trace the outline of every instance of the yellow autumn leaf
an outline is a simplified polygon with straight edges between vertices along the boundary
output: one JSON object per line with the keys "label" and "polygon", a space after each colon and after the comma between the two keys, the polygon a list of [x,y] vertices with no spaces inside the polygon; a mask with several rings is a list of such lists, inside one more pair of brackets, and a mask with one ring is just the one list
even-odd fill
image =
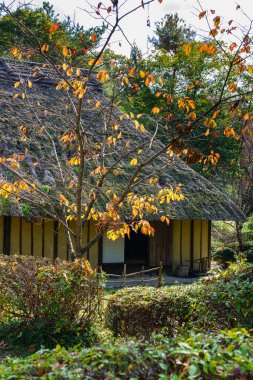
{"label": "yellow autumn leaf", "polygon": [[160,108],[158,107],[153,107],[151,111],[153,114],[158,114],[160,112]]}
{"label": "yellow autumn leaf", "polygon": [[88,61],[88,65],[91,66],[96,62],[96,65],[98,65],[102,63],[102,61],[103,60],[99,59],[97,61],[94,59],[90,59],[92,60]]}
{"label": "yellow autumn leaf", "polygon": [[66,72],[67,76],[71,76],[73,74],[74,70],[73,68],[69,68]]}
{"label": "yellow autumn leaf", "polygon": [[145,74],[146,76],[145,72],[144,72],[140,70],[140,74],[141,78],[145,78]]}
{"label": "yellow autumn leaf", "polygon": [[137,158],[133,158],[130,163],[131,166],[136,166],[138,163],[138,159]]}
{"label": "yellow autumn leaf", "polygon": [[163,222],[166,222],[167,225],[171,224],[170,223],[170,221],[166,216],[162,216],[160,220]]}
{"label": "yellow autumn leaf", "polygon": [[16,54],[17,56],[19,52],[17,47],[13,48],[11,51],[12,55],[16,56]]}
{"label": "yellow autumn leaf", "polygon": [[251,74],[253,73],[253,68],[250,64],[248,67],[248,73]]}
{"label": "yellow autumn leaf", "polygon": [[81,76],[81,71],[78,67],[76,70],[76,76],[80,76],[79,77]]}
{"label": "yellow autumn leaf", "polygon": [[182,47],[185,54],[186,55],[190,55],[191,51],[191,43],[186,43],[188,44],[184,44],[183,47]]}
{"label": "yellow autumn leaf", "polygon": [[27,84],[29,88],[32,88],[32,83],[29,79],[27,83]]}
{"label": "yellow autumn leaf", "polygon": [[138,129],[139,125],[139,122],[136,120],[134,120],[134,123],[137,129]]}
{"label": "yellow autumn leaf", "polygon": [[20,84],[19,80],[18,82],[15,82],[14,84],[14,88],[18,88]]}
{"label": "yellow autumn leaf", "polygon": [[69,204],[69,202],[63,194],[60,194],[59,197],[60,201],[66,205],[68,206]]}
{"label": "yellow autumn leaf", "polygon": [[49,50],[49,45],[47,44],[43,44],[41,48],[41,52],[45,52],[44,51],[48,52]]}
{"label": "yellow autumn leaf", "polygon": [[68,49],[65,45],[62,49],[62,53],[64,57],[68,56],[68,52],[69,54]]}

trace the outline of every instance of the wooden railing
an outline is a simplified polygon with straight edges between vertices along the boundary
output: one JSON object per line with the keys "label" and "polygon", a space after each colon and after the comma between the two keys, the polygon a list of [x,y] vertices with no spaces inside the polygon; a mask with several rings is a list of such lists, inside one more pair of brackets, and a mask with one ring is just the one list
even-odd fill
{"label": "wooden railing", "polygon": [[[125,263],[124,265],[122,274],[106,274],[108,275],[107,284],[115,284],[115,287],[123,287],[128,286],[134,283],[135,283],[139,285],[145,285],[148,281],[149,283],[155,281],[157,282],[157,286],[160,287],[165,284],[164,283],[163,268],[163,264],[161,261],[158,267],[144,270],[144,266],[141,271],[130,273],[127,274],[127,266]],[[158,271],[157,276],[153,277],[149,276],[144,276],[147,274],[151,275],[150,274]]]}

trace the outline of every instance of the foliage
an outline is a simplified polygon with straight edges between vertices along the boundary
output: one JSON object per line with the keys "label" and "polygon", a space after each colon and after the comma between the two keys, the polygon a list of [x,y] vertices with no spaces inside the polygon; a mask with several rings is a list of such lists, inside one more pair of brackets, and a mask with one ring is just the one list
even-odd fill
{"label": "foliage", "polygon": [[0,325],[0,339],[8,343],[40,346],[42,344],[48,346],[54,346],[56,342],[70,346],[79,342],[90,343],[94,337],[94,324],[99,315],[103,290],[102,278],[98,277],[97,273],[92,270],[88,262],[84,259],[73,262],[57,261],[52,265],[49,260],[23,256],[2,256],[0,262],[0,314],[2,318]]}
{"label": "foliage", "polygon": [[[27,52],[27,58],[31,58],[35,60],[41,61],[41,57],[37,52],[31,34],[24,28],[29,28],[31,33],[49,47],[53,54],[49,50],[49,56],[57,61],[60,58],[57,51],[64,46],[73,49],[75,53],[72,58],[73,63],[83,66],[87,60],[86,55],[98,45],[105,30],[105,27],[96,27],[85,30],[84,27],[71,21],[70,17],[65,18],[61,23],[58,15],[55,11],[52,5],[48,2],[43,2],[43,6],[35,8],[28,5],[21,7],[14,11],[12,17],[3,10],[0,19],[0,56],[10,56],[10,52],[13,47],[19,45],[22,50]],[[96,41],[93,42],[90,37],[93,33],[96,34]]]}
{"label": "foliage", "polygon": [[[110,15],[106,38],[100,41],[101,29],[88,31],[88,39],[91,49],[87,48],[85,41],[70,40],[75,32],[67,28],[66,36],[61,34],[65,29],[64,23],[59,23],[52,7],[47,5],[34,11],[27,7],[22,6],[17,9],[15,2],[8,6],[2,3],[4,22],[13,24],[24,38],[12,40],[9,25],[6,31],[6,38],[13,45],[11,51],[12,60],[1,60],[2,71],[9,73],[1,77],[4,83],[4,91],[11,94],[10,97],[2,95],[3,103],[7,98],[8,106],[2,106],[1,110],[6,110],[11,102],[12,119],[8,111],[7,122],[12,131],[18,131],[11,136],[1,127],[1,140],[9,140],[8,150],[0,158],[0,163],[6,173],[0,183],[0,197],[7,198],[20,209],[23,202],[30,204],[30,217],[39,214],[57,220],[64,229],[69,250],[69,255],[72,259],[84,256],[95,243],[106,233],[112,239],[129,235],[131,230],[138,230],[147,235],[153,235],[154,231],[149,222],[151,214],[156,214],[159,219],[169,224],[165,204],[184,199],[180,184],[169,181],[168,186],[161,187],[159,183],[159,170],[164,172],[164,161],[159,158],[163,153],[167,166],[166,146],[161,146],[160,141],[151,141],[151,135],[147,134],[143,124],[136,133],[138,122],[133,116],[128,122],[129,116],[122,114],[112,101],[102,94],[102,85],[114,80],[104,66],[104,53],[114,33],[119,27],[120,20],[155,0],[145,1],[124,14],[124,8],[117,3],[114,7],[106,7],[101,2],[91,10],[103,21]],[[96,223],[96,231],[88,243],[82,239],[82,232],[91,220]],[[82,58],[85,54],[85,70],[75,67],[80,49]],[[15,76],[15,83],[6,79],[10,72]],[[20,117],[17,121],[15,107],[20,108]],[[31,62],[37,56],[42,64]],[[71,220],[75,220],[75,229],[70,227]],[[2,111],[0,123],[4,120]]]}
{"label": "foliage", "polygon": [[143,336],[148,337],[153,333],[159,333],[161,330],[170,336],[174,335],[190,317],[191,307],[191,301],[189,297],[188,287],[176,287],[157,289],[150,287],[140,287],[128,288],[119,291],[112,296],[109,301],[106,312],[106,321],[107,325],[113,332],[117,336]]}
{"label": "foliage", "polygon": [[224,247],[222,250],[222,248],[217,250],[213,256],[213,259],[224,265],[228,266],[228,262],[235,262],[236,258],[236,252],[232,249],[228,247]]}
{"label": "foliage", "polygon": [[252,280],[253,274],[253,266],[247,263],[233,264],[229,269],[205,281],[187,286],[177,286],[165,287],[161,289],[156,289],[148,287],[138,287],[121,290],[114,294],[109,301],[106,313],[107,326],[112,329],[114,335],[123,336],[150,337],[151,333],[156,333],[160,331],[169,336],[174,335],[181,331],[189,331],[194,330],[203,332],[208,331],[216,331],[220,329],[229,328],[239,325],[249,327],[253,325],[253,296],[252,298],[253,286]]}
{"label": "foliage", "polygon": [[[246,71],[246,65],[241,69],[231,64],[233,57],[238,56],[234,61],[246,62],[242,56],[246,49],[238,44],[229,43],[223,38],[226,33],[231,34],[234,26],[228,23],[231,28],[226,29],[224,24],[216,23],[216,18],[209,12],[205,12],[206,16],[210,17],[209,22],[210,29],[214,26],[207,38],[200,37],[195,41],[194,34],[177,15],[166,15],[164,20],[157,24],[156,31],[158,38],[152,40],[157,49],[145,59],[140,55],[133,68],[129,71],[130,62],[125,61],[121,68],[122,72],[121,82],[125,89],[121,93],[121,106],[129,112],[142,115],[141,120],[147,128],[158,136],[164,142],[171,138],[171,149],[182,157],[186,159],[188,163],[203,174],[215,177],[218,186],[221,179],[217,175],[221,173],[229,178],[235,174],[239,175],[241,170],[240,165],[242,142],[246,139],[252,140],[249,122],[251,115],[251,104],[245,100],[234,101],[236,94],[240,97],[242,92],[247,93],[251,85],[251,66]],[[224,102],[217,101],[217,94],[224,96]],[[193,103],[186,108],[187,99]],[[230,66],[228,77],[225,68]],[[240,88],[236,87],[240,76]],[[211,106],[216,103],[216,110]],[[123,71],[124,64],[127,69]]]}
{"label": "foliage", "polygon": [[250,247],[252,248],[250,248],[244,252],[245,257],[248,262],[253,263],[253,246]]}
{"label": "foliage", "polygon": [[232,378],[249,379],[253,369],[253,339],[245,329],[235,329],[230,331],[223,331],[216,335],[192,334],[185,336],[180,336],[173,340],[169,340],[160,336],[154,336],[150,342],[134,341],[104,345],[87,349],[75,349],[70,352],[58,346],[54,351],[42,350],[31,356],[23,359],[9,358],[4,359],[0,365],[1,379],[53,379],[117,379],[121,378],[128,379],[147,379],[154,380],[158,378],[162,380],[169,379],[175,380],[186,379],[228,379]]}
{"label": "foliage", "polygon": [[[250,64],[252,41],[249,37],[253,23],[248,19],[249,29],[236,25],[234,20],[226,22],[212,10],[201,12],[199,18],[207,17],[210,32],[208,38],[194,40],[192,31],[176,16],[168,16],[164,22],[172,27],[170,44],[175,45],[170,53],[159,49],[145,61],[135,46],[132,52],[133,60],[111,57],[108,52],[115,30],[121,30],[121,21],[139,9],[147,7],[152,3],[161,4],[162,0],[145,0],[124,13],[126,2],[121,6],[118,1],[107,0],[91,6],[90,13],[99,19],[102,24],[109,18],[106,37],[103,41],[99,32],[90,31],[88,38],[91,48],[87,50],[86,41],[72,40],[74,31],[68,25],[66,31],[49,5],[38,11],[38,24],[29,22],[36,18],[27,7],[16,9],[13,3],[8,6],[2,3],[5,17],[24,33],[25,39],[12,40],[12,69],[9,60],[7,73],[15,71],[13,66],[23,66],[17,61],[37,55],[44,64],[36,68],[28,62],[29,69],[22,78],[18,77],[11,90],[10,109],[19,108],[21,117],[17,119],[6,116],[13,123],[12,130],[17,129],[16,139],[8,137],[3,131],[1,138],[8,141],[8,149],[0,158],[0,164],[6,174],[0,184],[0,195],[20,203],[29,199],[34,209],[60,222],[64,226],[71,258],[83,256],[106,233],[113,239],[130,234],[131,229],[139,230],[150,236],[155,232],[149,222],[154,213],[161,220],[167,223],[174,210],[164,204],[183,199],[183,192],[180,184],[159,184],[159,170],[165,172],[165,166],[178,156],[203,171],[209,168],[215,173],[221,168],[236,167],[239,147],[243,137],[252,138],[250,129],[253,68]],[[96,222],[96,235],[83,247],[82,232],[91,219]],[[76,56],[80,52],[85,54],[88,71],[75,68]],[[101,93],[101,85],[110,87],[111,100],[105,98]],[[43,78],[49,79],[56,85],[42,89]],[[16,12],[28,20],[27,26],[21,25]],[[166,32],[162,25],[158,24],[158,38]],[[75,220],[76,226],[74,233],[69,227],[69,220]],[[127,114],[123,115],[115,106],[119,104]],[[52,189],[46,193],[43,189],[44,184]],[[43,175],[45,166],[50,175]],[[10,28],[5,34],[11,38]],[[67,33],[61,38],[61,33],[64,29]],[[236,43],[233,31],[236,27]],[[130,127],[126,131],[127,119]],[[101,45],[96,45],[100,39]]]}
{"label": "foliage", "polygon": [[173,14],[166,14],[162,20],[156,23],[156,28],[155,33],[156,37],[154,37],[150,40],[155,46],[165,50],[169,53],[174,53],[183,45],[181,44],[189,42],[195,39],[194,38],[196,33],[189,27],[187,27],[183,19],[179,18],[178,14],[177,13]]}

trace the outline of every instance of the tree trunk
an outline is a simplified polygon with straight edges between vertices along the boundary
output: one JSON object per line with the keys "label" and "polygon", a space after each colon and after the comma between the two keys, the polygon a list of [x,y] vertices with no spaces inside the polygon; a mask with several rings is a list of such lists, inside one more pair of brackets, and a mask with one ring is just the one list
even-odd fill
{"label": "tree trunk", "polygon": [[236,221],[236,231],[238,244],[238,248],[239,252],[243,252],[243,238],[242,233],[243,223],[240,221]]}

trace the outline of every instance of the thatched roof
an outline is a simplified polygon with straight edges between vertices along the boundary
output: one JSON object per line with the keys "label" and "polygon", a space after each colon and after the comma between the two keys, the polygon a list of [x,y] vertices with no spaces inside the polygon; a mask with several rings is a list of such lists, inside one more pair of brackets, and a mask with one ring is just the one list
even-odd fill
{"label": "thatched roof", "polygon": [[[33,134],[39,118],[49,129],[53,135],[57,134],[61,135],[65,131],[66,119],[71,120],[71,115],[73,111],[65,107],[66,102],[74,102],[65,95],[54,88],[59,80],[54,72],[35,63],[28,63],[11,60],[0,59],[0,141],[1,155],[5,152],[12,153],[22,151],[22,143],[17,135],[18,126],[25,125]],[[163,205],[164,212],[174,219],[232,220],[241,220],[245,218],[243,214],[235,204],[222,192],[206,179],[185,164],[182,160],[175,156],[170,157],[165,153],[153,162],[152,167],[145,168],[144,172],[146,176],[153,175],[159,178],[158,187],[162,188],[166,185],[177,186],[180,182],[185,199],[179,202]],[[145,158],[150,156],[163,146],[160,142],[154,141],[150,144],[152,139],[150,134],[146,131],[137,130],[133,122],[126,118],[122,121],[123,112],[111,103],[104,95],[101,87],[96,78],[91,78],[88,83],[88,90],[84,99],[84,109],[82,115],[82,122],[88,137],[95,146],[102,133],[106,139],[109,133],[104,127],[105,122],[112,126],[119,125],[122,135],[115,147],[114,155],[109,153],[104,166],[109,165],[117,159],[126,149],[126,142],[129,149],[133,149],[137,144],[147,141],[149,148],[145,154]],[[41,136],[41,141],[36,141],[39,147],[29,148],[39,151],[37,159],[38,164],[35,168],[31,167],[36,177],[43,183],[48,183],[53,186],[58,186],[58,179],[49,166],[45,167],[45,161],[52,153],[50,146],[45,150]],[[107,188],[122,188],[127,179],[126,171],[131,172],[134,168],[129,167],[129,156],[121,174],[117,176],[112,176],[108,178]],[[25,101],[19,97],[13,99],[14,94],[23,92],[22,85],[14,89],[14,82],[21,80],[24,84],[28,79],[34,83],[29,91]],[[2,212],[17,213],[17,210],[5,208]],[[9,175],[2,171],[0,179]],[[37,75],[33,77],[34,71],[35,66]],[[28,101],[30,109],[26,107]],[[67,158],[61,156],[62,160]]]}

